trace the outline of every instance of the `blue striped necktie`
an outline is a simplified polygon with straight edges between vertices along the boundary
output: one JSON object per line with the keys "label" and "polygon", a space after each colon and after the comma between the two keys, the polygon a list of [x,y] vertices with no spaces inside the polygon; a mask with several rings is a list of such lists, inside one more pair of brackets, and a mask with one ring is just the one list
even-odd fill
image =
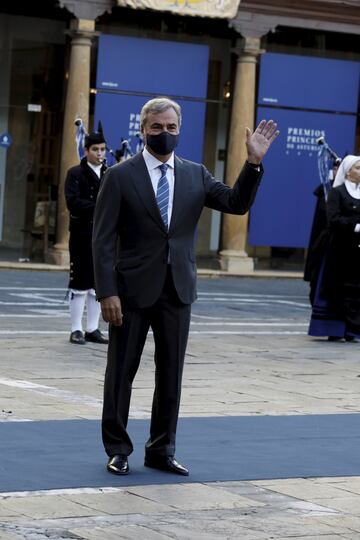
{"label": "blue striped necktie", "polygon": [[158,183],[156,195],[156,199],[162,219],[166,228],[168,228],[168,216],[169,194],[169,184],[167,179],[166,174],[168,168],[168,164],[163,164],[159,166],[161,173],[161,177]]}

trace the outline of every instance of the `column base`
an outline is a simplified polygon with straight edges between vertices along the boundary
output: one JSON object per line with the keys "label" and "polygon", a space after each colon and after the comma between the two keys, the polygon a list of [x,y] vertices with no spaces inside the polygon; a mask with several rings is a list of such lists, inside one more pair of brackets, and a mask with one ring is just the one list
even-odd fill
{"label": "column base", "polygon": [[249,257],[245,251],[231,250],[224,250],[219,252],[220,258],[220,264],[222,269],[230,273],[240,275],[252,273],[254,272],[254,260],[250,257]]}
{"label": "column base", "polygon": [[60,266],[68,266],[70,262],[68,247],[67,245],[56,244],[47,251],[46,258],[46,263],[50,264],[54,264]]}

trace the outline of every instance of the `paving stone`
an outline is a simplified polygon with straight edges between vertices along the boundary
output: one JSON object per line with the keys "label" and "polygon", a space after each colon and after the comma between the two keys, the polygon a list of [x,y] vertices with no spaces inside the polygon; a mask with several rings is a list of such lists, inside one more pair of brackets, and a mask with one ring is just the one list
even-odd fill
{"label": "paving stone", "polygon": [[23,537],[16,533],[8,532],[3,531],[0,526],[0,539],[3,540],[25,540],[24,537]]}
{"label": "paving stone", "polygon": [[202,509],[227,508],[245,508],[262,506],[263,503],[244,497],[222,491],[205,484],[190,484],[183,485],[181,484],[176,486],[166,485],[168,486],[151,486],[150,490],[148,486],[142,487],[133,487],[129,488],[130,492],[141,496],[148,497],[152,500],[160,503],[167,504],[173,508],[184,510],[185,509],[193,510]]}
{"label": "paving stone", "polygon": [[326,499],[344,498],[344,491],[334,486],[327,484],[315,484],[308,480],[299,480],[298,482],[290,483],[286,483],[282,482],[282,486],[275,483],[271,485],[271,488],[278,493],[291,496],[298,499],[318,503],[319,499],[326,501]]}
{"label": "paving stone", "polygon": [[353,533],[354,532],[358,533],[358,538],[360,538],[360,514],[354,515],[345,515],[338,511],[336,514],[330,515],[319,516],[318,520],[322,523],[329,525],[335,528],[339,527],[343,527],[347,529]]}
{"label": "paving stone", "polygon": [[148,496],[139,496],[129,492],[121,492],[97,494],[90,494],[72,495],[64,496],[65,500],[79,504],[102,513],[120,515],[118,514],[141,513],[155,513],[171,511],[173,509],[168,505],[164,499],[163,503],[151,500],[151,490],[149,489]]}
{"label": "paving stone", "polygon": [[320,505],[323,505],[329,508],[332,508],[336,510],[344,512],[344,514],[356,515],[360,516],[360,497],[349,496],[347,497],[338,498],[318,499],[314,499],[313,502]]}
{"label": "paving stone", "polygon": [[343,491],[343,496],[349,495],[352,494],[360,495],[360,478],[353,478],[351,479],[346,479],[343,481],[335,482],[331,484],[335,486],[339,490]]}
{"label": "paving stone", "polygon": [[41,498],[29,496],[22,498],[9,498],[1,502],[5,512],[7,510],[14,513],[23,515],[25,517],[35,519],[40,519],[47,517],[52,519],[55,518],[79,516],[92,516],[100,513],[93,509],[64,498],[60,496],[44,497]]}
{"label": "paving stone", "polygon": [[[9,518],[17,517],[22,515],[21,511],[16,511],[12,509],[7,505],[3,503],[4,502],[0,500],[0,519],[1,521],[6,520]],[[1,535],[0,538],[1,540]]]}
{"label": "paving stone", "polygon": [[81,539],[88,540],[138,540],[142,539],[147,540],[170,540],[169,536],[152,530],[147,527],[140,526],[131,524],[131,525],[112,527],[96,527],[92,529],[71,529],[71,532],[78,535]]}
{"label": "paving stone", "polygon": [[330,535],[326,534],[321,536],[317,535],[316,536],[312,535],[290,536],[283,536],[277,538],[280,540],[341,540],[345,538],[347,538],[347,536],[340,535],[334,534],[336,535]]}

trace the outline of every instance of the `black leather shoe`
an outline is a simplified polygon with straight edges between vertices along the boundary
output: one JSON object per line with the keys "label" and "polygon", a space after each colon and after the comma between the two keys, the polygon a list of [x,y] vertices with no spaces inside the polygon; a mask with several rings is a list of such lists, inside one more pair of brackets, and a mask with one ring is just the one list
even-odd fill
{"label": "black leather shoe", "polygon": [[118,475],[125,475],[129,473],[129,469],[128,460],[127,456],[123,455],[117,455],[110,457],[107,464],[107,470],[112,473]]}
{"label": "black leather shoe", "polygon": [[99,329],[96,329],[96,330],[90,333],[91,332],[85,332],[85,340],[89,342],[99,343],[104,344],[108,344],[108,339],[105,338],[102,334]]}
{"label": "black leather shoe", "polygon": [[146,456],[145,458],[144,465],[147,467],[169,472],[185,476],[189,476],[189,470],[176,461],[173,456],[160,456],[152,457]]}
{"label": "black leather shoe", "polygon": [[329,336],[328,339],[329,342],[333,342],[342,341],[343,338],[334,336]]}
{"label": "black leather shoe", "polygon": [[357,343],[359,341],[354,337],[356,336],[345,334],[345,341],[348,342],[353,342]]}
{"label": "black leather shoe", "polygon": [[78,331],[71,332],[69,341],[74,344],[85,344],[85,339],[83,334],[81,331],[77,330]]}

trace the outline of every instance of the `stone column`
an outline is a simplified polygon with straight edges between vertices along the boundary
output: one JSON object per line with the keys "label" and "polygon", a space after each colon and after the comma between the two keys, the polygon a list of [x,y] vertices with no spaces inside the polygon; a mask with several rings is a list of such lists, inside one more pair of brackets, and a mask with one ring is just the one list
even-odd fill
{"label": "stone column", "polygon": [[[9,107],[8,109],[10,95],[11,73],[12,36],[11,35],[12,30],[8,15],[2,15],[0,22],[0,58],[1,68],[0,91],[0,103],[6,105],[0,108],[0,134],[8,132],[9,120]],[[5,148],[0,148],[0,242],[3,241],[3,223],[4,209],[6,208],[5,193],[7,154],[8,150]],[[11,230],[15,229],[12,218],[9,224]],[[18,193],[14,196],[14,200],[20,200]],[[19,229],[22,229],[19,224]]]}
{"label": "stone column", "polygon": [[64,196],[64,186],[67,170],[79,162],[75,141],[75,128],[74,121],[76,117],[81,117],[86,127],[88,123],[90,83],[90,57],[92,40],[96,34],[94,30],[96,21],[87,19],[76,19],[71,21],[69,33],[71,37],[71,50],[64,118],[58,194],[57,228],[56,243],[48,253],[49,262],[61,265],[68,264],[69,260],[68,247],[68,222],[69,218]]}
{"label": "stone column", "polygon": [[[226,184],[232,187],[247,157],[245,142],[245,127],[254,128],[256,80],[256,68],[257,60],[262,51],[260,47],[260,37],[245,37],[239,41],[237,67],[233,95],[228,151],[227,155]],[[221,268],[235,274],[243,274],[254,271],[254,262],[245,252],[247,237],[248,215],[238,216],[224,214],[222,224],[222,239],[220,255]]]}

